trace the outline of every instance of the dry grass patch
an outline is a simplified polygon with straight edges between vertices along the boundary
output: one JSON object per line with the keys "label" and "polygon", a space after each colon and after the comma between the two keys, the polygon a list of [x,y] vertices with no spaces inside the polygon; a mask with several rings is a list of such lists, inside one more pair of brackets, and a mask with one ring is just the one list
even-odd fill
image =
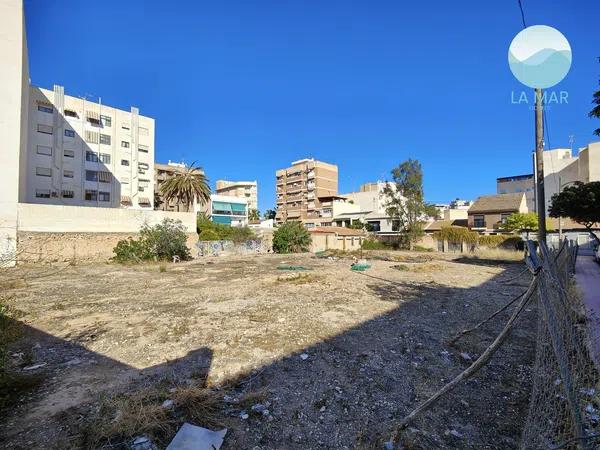
{"label": "dry grass patch", "polygon": [[414,263],[412,264],[399,264],[391,266],[392,268],[397,270],[418,273],[426,273],[439,271],[444,269],[443,265],[438,263]]}
{"label": "dry grass patch", "polygon": [[322,275],[318,275],[310,273],[295,273],[284,274],[278,276],[276,282],[279,283],[295,284],[295,285],[311,283],[323,281],[324,277]]}
{"label": "dry grass patch", "polygon": [[[155,442],[165,447],[185,421],[208,428],[221,426],[220,406],[222,399],[222,393],[216,390],[194,386],[182,386],[172,389],[146,388],[133,393],[122,394],[103,400],[94,417],[81,432],[82,446],[91,449],[104,448],[108,445],[112,448],[128,448],[129,440],[139,435],[147,435]],[[164,401],[172,400],[172,405],[163,406]]]}
{"label": "dry grass patch", "polygon": [[477,249],[471,253],[467,253],[463,255],[466,258],[494,261],[503,262],[503,261],[516,262],[524,260],[524,255],[522,251],[513,250],[498,248],[492,248],[490,249]]}

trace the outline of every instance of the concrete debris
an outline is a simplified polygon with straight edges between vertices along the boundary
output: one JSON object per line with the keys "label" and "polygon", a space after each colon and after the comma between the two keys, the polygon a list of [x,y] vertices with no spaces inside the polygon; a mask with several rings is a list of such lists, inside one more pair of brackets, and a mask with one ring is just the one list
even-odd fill
{"label": "concrete debris", "polygon": [[266,406],[262,404],[256,404],[251,407],[252,412],[260,413],[267,415],[268,415],[269,412],[268,411],[267,406]]}
{"label": "concrete debris", "polygon": [[38,369],[42,367],[46,366],[46,363],[41,363],[37,364],[29,366],[23,368],[24,371],[30,371]]}
{"label": "concrete debris", "polygon": [[240,415],[240,418],[244,420],[246,420],[250,417],[249,416],[246,412],[242,412]]}
{"label": "concrete debris", "polygon": [[223,442],[223,440],[227,432],[226,428],[219,431],[213,431],[187,423],[184,423],[171,442],[167,447],[167,450],[219,450]]}
{"label": "concrete debris", "polygon": [[457,431],[453,429],[451,430],[446,430],[444,434],[448,436],[449,435],[458,438],[462,438],[462,434]]}
{"label": "concrete debris", "polygon": [[142,435],[142,436],[135,437],[131,446],[131,450],[157,450],[157,448],[155,444],[146,436]]}
{"label": "concrete debris", "polygon": [[303,352],[300,356],[301,359],[303,360],[307,360],[309,356],[308,354],[304,353]]}
{"label": "concrete debris", "polygon": [[466,361],[471,361],[472,359],[471,355],[465,352],[461,353],[460,354],[461,358]]}

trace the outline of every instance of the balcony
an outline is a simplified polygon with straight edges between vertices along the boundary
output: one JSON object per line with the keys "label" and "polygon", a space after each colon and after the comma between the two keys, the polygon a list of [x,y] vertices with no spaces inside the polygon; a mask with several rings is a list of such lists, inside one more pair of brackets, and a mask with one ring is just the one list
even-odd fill
{"label": "balcony", "polygon": [[288,184],[296,182],[298,182],[302,181],[302,177],[301,175],[297,175],[299,176],[287,177],[286,182]]}

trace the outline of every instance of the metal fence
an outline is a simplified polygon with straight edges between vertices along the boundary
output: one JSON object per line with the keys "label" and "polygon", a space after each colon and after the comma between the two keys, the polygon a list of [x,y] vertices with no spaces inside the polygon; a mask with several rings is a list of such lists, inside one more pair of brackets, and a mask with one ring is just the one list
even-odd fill
{"label": "metal fence", "polygon": [[530,268],[537,276],[537,297],[539,309],[536,355],[529,412],[522,436],[521,447],[525,449],[596,448],[595,442],[600,442],[600,398],[598,373],[591,357],[589,331],[582,301],[573,279],[577,250],[577,246],[565,240],[558,250],[549,250],[545,244],[541,243],[538,257],[532,243],[528,243],[530,254],[527,260]]}

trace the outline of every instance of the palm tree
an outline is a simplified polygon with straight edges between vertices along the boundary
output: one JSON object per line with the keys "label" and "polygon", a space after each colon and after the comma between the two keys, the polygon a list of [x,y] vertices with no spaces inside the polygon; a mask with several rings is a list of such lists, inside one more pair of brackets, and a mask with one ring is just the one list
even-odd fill
{"label": "palm tree", "polygon": [[258,210],[256,209],[250,209],[248,215],[249,220],[260,220],[260,215]]}
{"label": "palm tree", "polygon": [[209,201],[211,192],[207,179],[203,171],[199,166],[195,166],[195,162],[188,166],[183,170],[176,173],[171,177],[164,181],[160,186],[160,190],[167,204],[172,200],[176,201],[179,208],[179,204],[185,204],[187,211],[196,199],[200,204],[204,204]]}

